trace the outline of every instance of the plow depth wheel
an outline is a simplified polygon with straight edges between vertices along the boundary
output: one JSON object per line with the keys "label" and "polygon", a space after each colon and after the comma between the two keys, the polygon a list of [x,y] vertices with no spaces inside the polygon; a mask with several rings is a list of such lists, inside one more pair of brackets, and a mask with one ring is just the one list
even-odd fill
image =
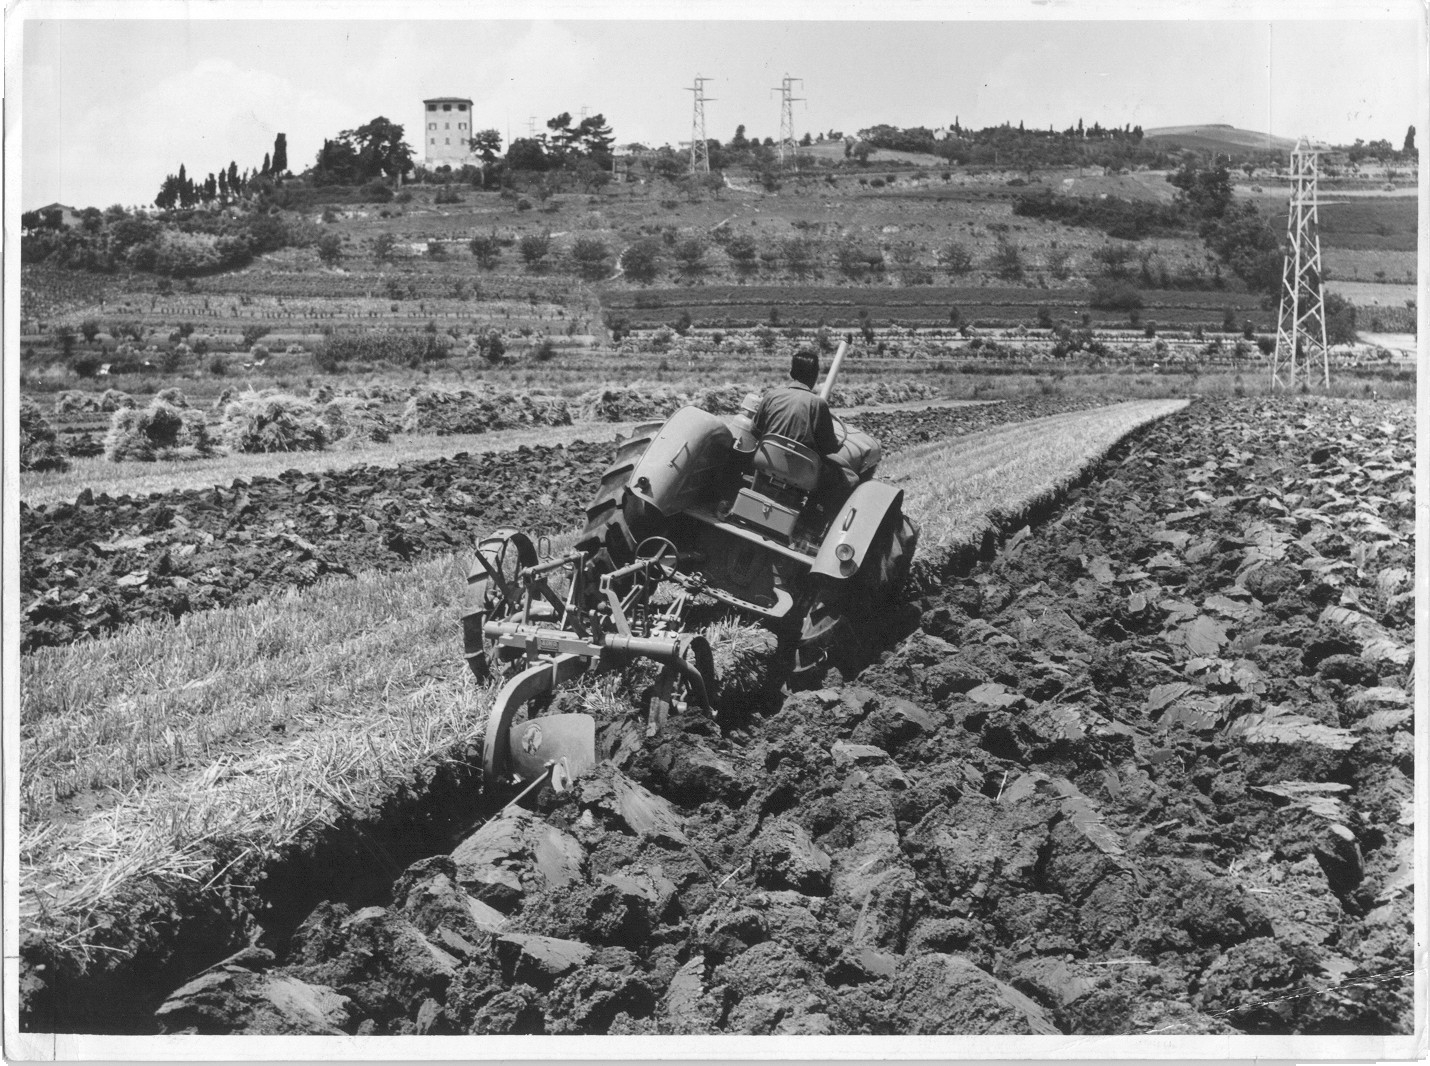
{"label": "plow depth wheel", "polygon": [[490,620],[505,619],[520,608],[521,599],[516,577],[521,569],[535,565],[539,559],[536,548],[529,535],[512,529],[499,529],[477,545],[480,558],[474,562],[468,578],[473,595],[483,606]]}
{"label": "plow depth wheel", "polygon": [[520,609],[521,593],[516,579],[520,570],[537,562],[537,550],[529,537],[513,529],[501,529],[479,543],[476,557],[469,571],[467,595],[462,616],[464,654],[469,667],[478,680],[486,680],[491,674],[483,626],[487,620],[503,620]]}

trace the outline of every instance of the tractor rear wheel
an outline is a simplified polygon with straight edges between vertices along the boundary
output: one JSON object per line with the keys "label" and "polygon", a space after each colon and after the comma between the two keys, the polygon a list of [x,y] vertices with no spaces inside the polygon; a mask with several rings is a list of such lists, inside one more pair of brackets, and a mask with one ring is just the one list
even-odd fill
{"label": "tractor rear wheel", "polygon": [[877,614],[895,605],[907,582],[920,531],[914,520],[896,510],[888,516],[873,540],[863,565],[852,580],[854,607],[862,613]]}
{"label": "tractor rear wheel", "polygon": [[843,657],[844,652],[857,652],[862,625],[877,620],[896,604],[908,577],[919,534],[918,525],[900,511],[890,512],[871,542],[863,562],[856,574],[844,581],[811,576],[812,585],[801,616],[793,671],[796,677],[813,673],[832,656]]}
{"label": "tractor rear wheel", "polygon": [[847,628],[846,609],[850,591],[847,583],[821,576],[809,575],[810,587],[803,597],[796,601],[797,628],[790,631],[794,638],[794,659],[792,673],[797,678],[813,674],[827,660],[830,651]]}
{"label": "tractor rear wheel", "polygon": [[586,510],[586,523],[576,547],[593,555],[605,549],[613,567],[631,562],[635,557],[635,549],[640,538],[631,528],[623,508],[625,490],[638,463],[648,449],[662,423],[647,423],[636,426],[631,435],[620,443],[615,456],[603,475],[598,493]]}

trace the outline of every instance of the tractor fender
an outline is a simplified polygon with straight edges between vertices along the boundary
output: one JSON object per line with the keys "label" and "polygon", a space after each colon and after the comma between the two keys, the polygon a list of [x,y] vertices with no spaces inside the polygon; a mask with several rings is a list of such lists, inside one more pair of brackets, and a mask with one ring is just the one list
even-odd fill
{"label": "tractor fender", "polygon": [[[824,538],[811,569],[813,573],[836,579],[846,579],[854,575],[862,563],[873,539],[889,513],[901,507],[904,490],[882,482],[867,481],[858,485],[840,509]],[[853,547],[853,555],[844,561],[838,557],[837,550],[842,543]]]}

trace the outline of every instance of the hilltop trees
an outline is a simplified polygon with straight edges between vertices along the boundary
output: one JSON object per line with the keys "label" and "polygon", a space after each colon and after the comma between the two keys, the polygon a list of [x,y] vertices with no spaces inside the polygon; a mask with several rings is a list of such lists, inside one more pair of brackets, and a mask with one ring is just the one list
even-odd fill
{"label": "hilltop trees", "polygon": [[209,203],[221,197],[225,200],[238,192],[231,188],[226,180],[221,184],[212,172],[203,180],[197,182],[188,176],[185,166],[181,164],[178,174],[166,176],[155,199],[155,205],[165,210],[177,207],[186,208]]}
{"label": "hilltop trees", "polygon": [[589,116],[573,126],[570,112],[563,112],[547,121],[546,126],[551,132],[549,136],[543,135],[541,145],[557,166],[562,166],[576,158],[586,157],[601,166],[610,166],[610,148],[613,141],[612,131],[601,114]]}
{"label": "hilltop trees", "polygon": [[479,156],[483,163],[489,165],[499,160],[502,143],[502,137],[499,131],[493,127],[475,132],[469,143],[470,150]]}
{"label": "hilltop trees", "polygon": [[[166,175],[154,200],[155,205],[164,211],[176,208],[185,209],[214,202],[225,203],[238,199],[258,188],[271,188],[288,170],[286,134],[277,133],[271,154],[265,153],[261,167],[256,170],[245,170],[241,175],[235,161],[200,180],[195,180],[189,176],[185,165],[181,163],[178,173]],[[259,185],[255,185],[256,179],[266,179]]]}
{"label": "hilltop trees", "polygon": [[313,182],[322,185],[344,184],[349,185],[384,179],[396,179],[411,172],[414,166],[412,149],[403,139],[404,127],[379,116],[362,126],[340,132],[336,138],[325,141],[317,156],[313,170]]}
{"label": "hilltop trees", "polygon": [[978,130],[963,128],[956,116],[952,124],[937,132],[924,127],[902,128],[882,123],[857,131],[857,141],[846,150],[846,157],[859,157],[859,144],[868,145],[862,155],[873,149],[928,153],[956,163],[1015,167],[1026,172],[1051,166],[1091,164],[1113,169],[1160,162],[1166,157],[1158,147],[1144,144],[1142,127],[1130,125],[1104,127],[1096,121],[1085,127],[1082,119],[1062,131],[1026,128],[1023,123],[1007,123]]}
{"label": "hilltop trees", "polygon": [[516,138],[508,147],[506,155],[507,166],[513,170],[544,171],[551,166],[541,140],[533,138]]}
{"label": "hilltop trees", "polygon": [[[513,140],[506,152],[505,163],[508,170],[535,172],[566,171],[589,187],[599,185],[608,174],[612,161],[611,149],[614,141],[612,131],[601,114],[595,114],[574,123],[570,112],[563,112],[546,121],[547,133]],[[479,134],[472,142],[473,151],[483,151],[477,144],[480,138],[491,155],[483,154],[484,161],[493,162],[501,141],[494,131],[483,131],[490,138]]]}

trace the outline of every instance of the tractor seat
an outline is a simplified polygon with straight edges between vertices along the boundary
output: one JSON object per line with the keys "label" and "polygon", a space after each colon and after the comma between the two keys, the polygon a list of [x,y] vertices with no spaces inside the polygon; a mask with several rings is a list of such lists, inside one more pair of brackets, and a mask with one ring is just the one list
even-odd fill
{"label": "tractor seat", "polygon": [[754,457],[755,482],[757,488],[761,480],[768,479],[778,487],[790,487],[808,494],[818,485],[820,458],[812,449],[793,440],[774,434],[766,434],[757,444]]}

